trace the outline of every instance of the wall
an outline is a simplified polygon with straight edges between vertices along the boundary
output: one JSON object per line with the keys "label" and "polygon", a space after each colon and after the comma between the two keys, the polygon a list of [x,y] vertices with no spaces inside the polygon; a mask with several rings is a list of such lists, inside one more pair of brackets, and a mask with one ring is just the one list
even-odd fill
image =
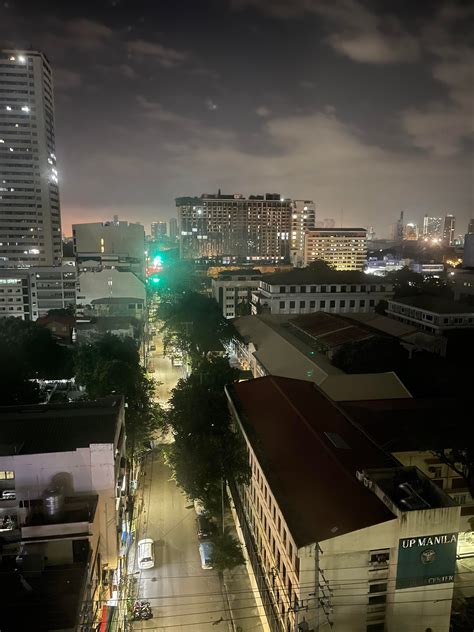
{"label": "wall", "polygon": [[91,304],[93,300],[105,298],[117,298],[126,297],[146,300],[146,291],[144,283],[131,272],[121,272],[112,268],[111,270],[102,270],[98,272],[83,272],[79,274],[77,281],[77,304],[78,312],[83,311],[84,306]]}

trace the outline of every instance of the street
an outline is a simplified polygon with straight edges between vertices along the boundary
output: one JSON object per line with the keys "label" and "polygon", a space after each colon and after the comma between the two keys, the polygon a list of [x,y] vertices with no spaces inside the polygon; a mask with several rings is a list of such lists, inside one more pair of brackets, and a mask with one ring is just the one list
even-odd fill
{"label": "street", "polygon": [[155,542],[155,567],[138,573],[137,593],[140,598],[150,600],[154,618],[148,621],[134,622],[134,629],[141,630],[150,629],[160,631],[170,628],[177,632],[184,631],[209,632],[211,624],[224,619],[214,627],[218,631],[228,631],[229,614],[226,610],[217,572],[213,570],[201,570],[194,509],[170,477],[170,470],[163,462],[161,454],[155,451],[152,462],[147,464],[143,488],[143,507],[137,538],[151,537]]}
{"label": "street", "polygon": [[163,356],[163,345],[161,335],[157,334],[153,336],[152,343],[156,348],[154,351],[149,350],[148,361],[148,371],[158,385],[155,391],[156,397],[158,401],[162,406],[166,407],[171,391],[174,387],[179,379],[184,375],[183,367],[173,367],[170,359]]}

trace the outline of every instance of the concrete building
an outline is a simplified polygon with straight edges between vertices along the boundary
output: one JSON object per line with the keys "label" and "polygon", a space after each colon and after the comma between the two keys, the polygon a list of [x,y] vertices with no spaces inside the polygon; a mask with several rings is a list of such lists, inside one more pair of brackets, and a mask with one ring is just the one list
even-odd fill
{"label": "concrete building", "polygon": [[170,239],[172,242],[176,242],[178,238],[178,222],[177,218],[173,217],[169,219],[169,235]]}
{"label": "concrete building", "polygon": [[387,316],[405,323],[414,325],[421,330],[437,335],[441,335],[453,329],[474,329],[474,306],[460,303],[447,299],[426,295],[415,296],[388,300]]}
{"label": "concrete building", "polygon": [[348,270],[363,271],[367,256],[367,233],[366,229],[358,228],[333,228],[331,229],[321,229],[306,231],[305,235],[304,254],[304,265],[306,266],[315,261],[322,260],[332,266],[337,270]]}
{"label": "concrete building", "polygon": [[211,279],[212,295],[221,308],[224,317],[229,319],[249,313],[251,309],[251,300],[252,292],[258,288],[262,275],[258,270],[252,270],[245,269],[241,270],[231,270],[219,273],[217,277]]}
{"label": "concrete building", "polygon": [[348,416],[312,383],[272,376],[229,385],[226,390],[236,431],[244,443],[252,478],[248,485],[230,485],[236,513],[271,632],[290,632],[297,629],[312,630],[333,629],[339,632],[387,632],[439,630],[445,632],[449,629],[456,570],[461,508],[415,467],[405,467],[381,449],[352,423]]}
{"label": "concrete building", "polygon": [[455,217],[451,214],[447,214],[444,219],[443,238],[444,243],[449,246],[453,245],[455,237]]}
{"label": "concrete building", "polygon": [[59,265],[62,257],[61,226],[57,163],[56,158],[53,83],[51,67],[45,55],[38,51],[2,50],[0,56],[0,264],[9,267],[26,267],[34,265]]}
{"label": "concrete building", "polygon": [[111,258],[115,260],[115,268],[124,265],[144,279],[145,259],[145,236],[144,227],[138,223],[131,223],[114,218],[113,221],[92,223],[76,224],[72,226],[73,230],[74,252],[78,260],[78,266],[89,260],[95,260],[101,264]]}
{"label": "concrete building", "polygon": [[[125,416],[123,400],[120,396],[110,396],[97,401],[68,404],[46,404],[0,408],[0,421],[2,428],[2,449],[0,457],[0,472],[8,475],[0,479],[0,490],[11,490],[10,499],[1,501],[0,518],[6,514],[13,517],[21,532],[12,535],[11,540],[20,546],[25,543],[44,542],[43,550],[52,556],[55,548],[48,544],[49,539],[56,540],[94,537],[97,542],[92,548],[96,557],[89,559],[89,548],[84,553],[89,564],[93,588],[99,579],[108,578],[108,584],[118,586],[122,570],[123,547],[130,528],[125,500],[128,488],[125,453]],[[69,542],[60,547],[54,555],[60,557],[48,562],[49,567],[80,552]],[[98,615],[102,609],[102,602],[98,600],[87,605],[94,606]],[[44,520],[40,517],[45,511],[49,519]],[[97,504],[96,513],[90,511]]]}
{"label": "concrete building", "polygon": [[[314,383],[334,401],[411,398],[409,392],[394,372],[348,375],[331,363],[331,357],[340,345],[349,342],[365,339],[381,332],[350,321],[338,315],[320,312],[303,316],[273,315],[246,316],[235,319],[233,323],[239,335],[234,339],[229,347],[231,359],[255,378],[271,375],[310,381]],[[400,327],[408,328],[387,318],[392,323]]]}
{"label": "concrete building", "polygon": [[[86,314],[97,315],[136,316],[137,310],[144,315],[146,303],[146,290],[144,282],[130,271],[120,271],[116,269],[100,269],[95,272],[91,271],[80,273],[77,278],[76,305],[77,314],[81,316]],[[92,306],[102,304],[111,304],[115,301],[117,306],[121,301],[124,305],[133,304],[132,313],[124,314],[122,309],[117,308],[122,313],[107,314],[99,313]],[[137,305],[142,305],[141,311]]]}
{"label": "concrete building", "polygon": [[459,268],[454,271],[454,296],[455,300],[467,303],[474,303],[474,270],[464,269],[459,269]]}
{"label": "concrete building", "polygon": [[167,236],[167,223],[163,221],[151,222],[151,236],[153,240],[159,240]]}
{"label": "concrete building", "polygon": [[306,231],[316,228],[316,214],[314,202],[310,200],[294,200],[293,204],[291,224],[290,253],[290,260],[294,267],[302,267],[304,263],[304,255],[305,235]]}
{"label": "concrete building", "polygon": [[423,221],[423,239],[428,240],[441,240],[443,236],[443,218],[439,217],[432,217],[425,214]]}
{"label": "concrete building", "polygon": [[386,300],[392,296],[393,290],[392,285],[383,281],[378,277],[354,271],[314,270],[310,268],[304,268],[285,273],[278,273],[266,276],[260,283],[259,288],[252,295],[252,313],[291,314],[303,314],[319,311],[336,313],[372,312],[380,300]]}
{"label": "concrete building", "polygon": [[240,194],[204,194],[200,197],[180,197],[176,199],[180,237],[180,256],[183,260],[204,257],[213,259],[224,256],[236,257],[242,261],[252,262],[261,261],[277,262],[289,260],[293,204],[291,199],[284,198],[277,194],[251,195],[247,198]]}
{"label": "concrete building", "polygon": [[34,266],[27,269],[0,268],[0,318],[12,316],[27,320],[35,320],[40,317],[46,316],[51,309],[66,309],[75,306],[76,298],[76,270],[74,266],[64,265],[62,266]]}
{"label": "concrete building", "polygon": [[474,233],[470,233],[465,235],[464,245],[463,260],[463,268],[474,268]]}

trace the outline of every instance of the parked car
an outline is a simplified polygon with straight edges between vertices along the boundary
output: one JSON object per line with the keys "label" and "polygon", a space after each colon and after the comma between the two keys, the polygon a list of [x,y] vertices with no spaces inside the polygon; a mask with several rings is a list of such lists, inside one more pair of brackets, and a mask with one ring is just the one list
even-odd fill
{"label": "parked car", "polygon": [[193,503],[195,511],[198,516],[201,515],[206,515],[207,512],[204,505],[203,504],[199,499],[194,499]]}
{"label": "parked car", "polygon": [[199,543],[199,552],[201,560],[201,565],[202,569],[213,569],[213,564],[212,559],[214,551],[214,547],[213,543],[209,541]]}
{"label": "parked car", "polygon": [[139,541],[137,546],[138,568],[141,570],[153,568],[155,563],[154,554],[154,542],[152,538],[147,538]]}
{"label": "parked car", "polygon": [[206,516],[202,515],[198,515],[196,519],[197,527],[197,534],[199,539],[206,539],[211,536],[213,531],[213,527],[211,523]]}

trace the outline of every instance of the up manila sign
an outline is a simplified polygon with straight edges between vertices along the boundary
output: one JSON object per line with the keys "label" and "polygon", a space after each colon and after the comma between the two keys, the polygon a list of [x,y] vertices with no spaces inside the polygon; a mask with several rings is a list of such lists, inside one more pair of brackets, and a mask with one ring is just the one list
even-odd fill
{"label": "up manila sign", "polygon": [[442,534],[422,536],[400,539],[399,544],[396,585],[396,590],[418,586],[426,586],[454,582],[454,578],[458,537],[457,533]]}

